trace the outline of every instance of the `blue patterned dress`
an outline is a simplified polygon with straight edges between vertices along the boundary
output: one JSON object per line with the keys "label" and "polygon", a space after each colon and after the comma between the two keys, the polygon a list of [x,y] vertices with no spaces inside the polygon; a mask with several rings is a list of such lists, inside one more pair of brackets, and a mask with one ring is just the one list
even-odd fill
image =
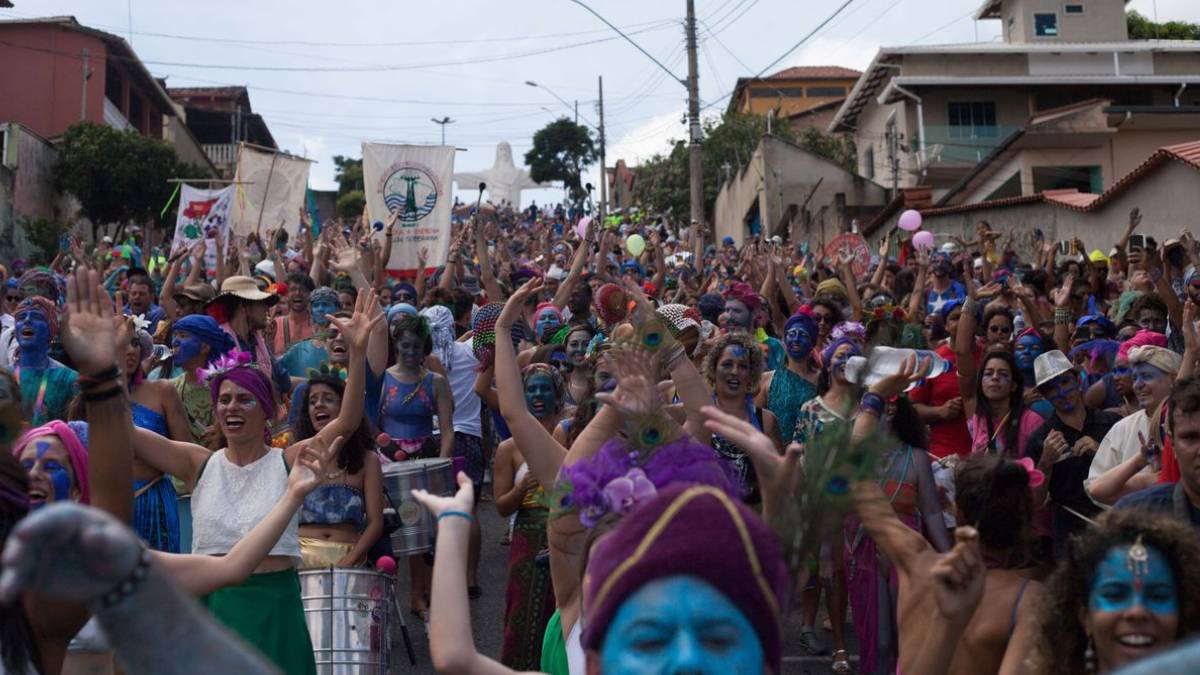
{"label": "blue patterned dress", "polygon": [[[169,477],[164,474],[150,481],[134,480],[133,529],[154,550],[175,553],[180,553],[180,528],[177,507],[177,494]],[[167,421],[162,415],[136,402],[131,402],[133,422],[135,426],[169,437]]]}

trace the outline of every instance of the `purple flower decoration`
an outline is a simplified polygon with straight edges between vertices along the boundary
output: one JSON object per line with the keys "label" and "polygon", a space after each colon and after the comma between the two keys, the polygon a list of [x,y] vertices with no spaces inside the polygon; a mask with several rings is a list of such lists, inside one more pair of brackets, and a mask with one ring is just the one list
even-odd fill
{"label": "purple flower decoration", "polygon": [[648,478],[641,468],[632,468],[625,475],[613,479],[604,486],[603,493],[612,512],[625,513],[640,502],[650,499],[657,493],[656,487]]}

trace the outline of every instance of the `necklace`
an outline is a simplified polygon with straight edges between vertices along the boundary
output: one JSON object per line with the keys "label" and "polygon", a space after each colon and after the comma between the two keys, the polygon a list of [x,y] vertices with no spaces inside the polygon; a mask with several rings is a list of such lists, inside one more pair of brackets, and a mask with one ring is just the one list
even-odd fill
{"label": "necklace", "polygon": [[333,480],[343,476],[346,472],[345,468],[338,471],[324,474],[325,479],[329,480]]}

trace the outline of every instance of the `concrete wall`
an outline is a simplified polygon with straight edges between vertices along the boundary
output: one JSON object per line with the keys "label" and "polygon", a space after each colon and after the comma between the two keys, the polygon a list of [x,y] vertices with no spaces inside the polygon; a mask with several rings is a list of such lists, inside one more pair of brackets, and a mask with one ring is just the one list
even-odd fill
{"label": "concrete wall", "polygon": [[[1122,235],[1127,225],[1130,211],[1136,207],[1142,209],[1143,221],[1137,232],[1154,236],[1160,242],[1178,236],[1181,229],[1195,226],[1195,215],[1200,212],[1200,170],[1176,161],[1169,161],[1142,178],[1110,202],[1095,211],[1083,212],[1042,202],[994,208],[984,208],[943,215],[926,215],[922,228],[935,233],[938,242],[942,243],[954,235],[969,239],[973,237],[975,223],[981,219],[987,220],[998,231],[1013,234],[1013,242],[1023,259],[1029,260],[1033,254],[1028,245],[1028,235],[1040,228],[1048,239],[1056,241],[1077,235],[1089,249],[1101,249],[1106,253]],[[898,212],[883,226],[873,232],[871,238],[877,241],[897,223]]]}
{"label": "concrete wall", "polygon": [[[7,44],[0,44],[0,94],[0,121],[14,121],[25,125],[44,138],[52,138],[64,132],[67,127],[84,119],[96,122],[102,122],[105,85],[105,47],[101,41],[91,36],[49,25],[0,25],[0,40]],[[84,49],[89,50],[89,63],[92,76],[87,85],[86,118],[81,118],[82,77],[83,69],[82,54]]]}
{"label": "concrete wall", "polygon": [[717,215],[716,228],[718,239],[730,235],[740,244],[748,234],[745,224],[746,216],[757,203],[765,232],[768,236],[778,234],[786,237],[790,234],[774,230],[791,204],[799,207],[808,199],[807,209],[813,216],[813,233],[820,232],[823,224],[826,236],[832,236],[848,223],[840,222],[835,207],[838,193],[844,195],[846,207],[846,219],[873,214],[887,202],[887,191],[879,185],[848,172],[831,162],[811,154],[791,144],[772,137],[764,137],[748,166],[726,185],[718,196],[715,209]]}
{"label": "concrete wall", "polygon": [[163,135],[164,141],[174,149],[180,161],[192,164],[201,167],[210,167],[211,163],[201,146],[187,129],[186,125],[181,117],[173,117],[165,116],[164,120]]}
{"label": "concrete wall", "polygon": [[53,167],[58,154],[50,143],[17,124],[7,124],[0,127],[7,129],[8,150],[0,163],[0,259],[8,260],[14,257],[28,257],[33,250],[25,235],[25,223],[40,218],[52,220],[68,220],[77,210],[77,206],[72,199],[60,195],[53,190]]}
{"label": "concrete wall", "polygon": [[[1119,41],[1128,39],[1123,0],[1032,0],[1009,0],[1003,4],[1002,14],[1005,42],[1035,42],[1050,41],[1073,42]],[[1057,15],[1058,37],[1037,37],[1034,28],[1034,13],[1052,13]],[[1064,4],[1079,4],[1084,6],[1083,14],[1065,14]]]}

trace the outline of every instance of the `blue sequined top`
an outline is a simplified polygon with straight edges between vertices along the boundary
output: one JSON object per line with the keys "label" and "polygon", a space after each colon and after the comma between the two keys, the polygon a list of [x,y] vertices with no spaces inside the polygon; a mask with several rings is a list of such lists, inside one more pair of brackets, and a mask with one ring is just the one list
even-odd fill
{"label": "blue sequined top", "polygon": [[365,526],[365,502],[363,494],[359,489],[348,484],[319,484],[304,500],[300,516],[300,523],[329,525],[345,523],[352,523],[361,531]]}
{"label": "blue sequined top", "polygon": [[170,437],[169,429],[165,417],[158,413],[136,402],[131,401],[132,419],[135,426],[154,432],[165,437]]}

